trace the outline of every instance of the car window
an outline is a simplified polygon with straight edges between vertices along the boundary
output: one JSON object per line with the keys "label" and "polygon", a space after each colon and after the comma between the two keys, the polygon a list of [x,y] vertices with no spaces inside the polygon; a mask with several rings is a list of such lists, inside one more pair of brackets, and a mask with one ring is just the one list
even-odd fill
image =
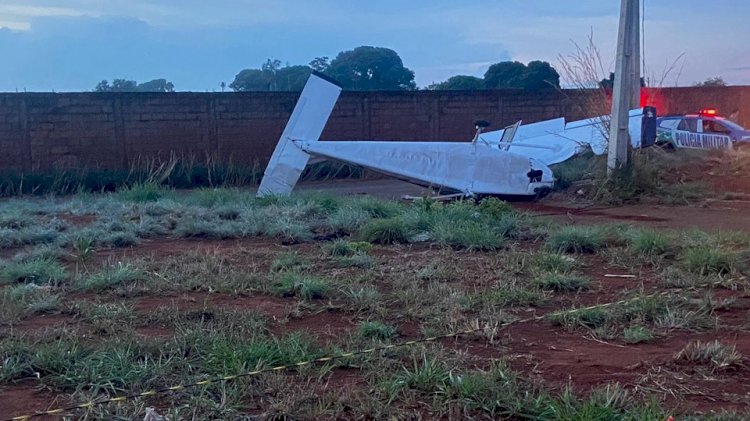
{"label": "car window", "polygon": [[693,132],[697,132],[697,119],[682,119],[677,127],[677,130],[688,131]]}
{"label": "car window", "polygon": [[659,124],[659,127],[662,128],[671,130],[677,127],[678,124],[680,123],[681,119],[664,119],[666,120],[662,120]]}
{"label": "car window", "polygon": [[703,119],[703,133],[712,133],[728,135],[732,132],[720,122],[713,120],[709,120]]}

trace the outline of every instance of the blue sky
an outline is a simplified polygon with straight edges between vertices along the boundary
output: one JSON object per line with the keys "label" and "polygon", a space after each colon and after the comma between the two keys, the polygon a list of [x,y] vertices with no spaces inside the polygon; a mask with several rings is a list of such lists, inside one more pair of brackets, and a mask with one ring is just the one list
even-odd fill
{"label": "blue sky", "polygon": [[[613,68],[619,6],[618,0],[504,0],[467,2],[432,0],[211,0],[0,0],[0,91],[70,91],[91,90],[101,79],[126,78],[141,81],[164,77],[172,81],[178,90],[207,91],[218,90],[221,80],[228,84],[242,68],[257,67],[270,56],[290,64],[304,64],[317,56],[335,56],[337,52],[361,45],[385,46],[398,51],[408,68],[414,69],[419,87],[444,80],[454,74],[482,75],[490,63],[511,59],[525,62],[539,58],[558,66],[558,56],[573,51],[571,40],[583,42],[592,31],[607,70]],[[684,54],[663,84],[685,85],[717,75],[734,84],[750,84],[750,3],[745,0],[642,0],[646,2],[645,40],[647,74],[660,80],[665,68]]]}

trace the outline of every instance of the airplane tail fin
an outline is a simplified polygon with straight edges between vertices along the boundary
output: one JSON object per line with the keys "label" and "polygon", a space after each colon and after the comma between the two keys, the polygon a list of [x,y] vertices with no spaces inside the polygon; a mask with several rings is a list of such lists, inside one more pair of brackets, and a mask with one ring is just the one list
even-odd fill
{"label": "airplane tail fin", "polygon": [[269,162],[257,193],[257,197],[272,195],[289,195],[296,184],[311,156],[294,145],[294,141],[318,141],[341,91],[341,87],[321,74],[313,72],[307,82],[289,119]]}

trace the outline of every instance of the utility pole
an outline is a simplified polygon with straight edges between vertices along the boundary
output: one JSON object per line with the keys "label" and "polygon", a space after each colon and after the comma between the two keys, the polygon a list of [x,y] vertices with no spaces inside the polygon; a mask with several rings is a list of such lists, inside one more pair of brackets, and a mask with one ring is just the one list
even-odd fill
{"label": "utility pole", "polygon": [[639,6],[640,0],[621,0],[620,21],[619,26],[614,85],[613,89],[612,112],[610,123],[610,129],[607,166],[609,175],[618,170],[626,168],[628,164],[629,147],[631,142],[628,130],[629,116],[629,109],[639,107],[640,97],[640,37]]}

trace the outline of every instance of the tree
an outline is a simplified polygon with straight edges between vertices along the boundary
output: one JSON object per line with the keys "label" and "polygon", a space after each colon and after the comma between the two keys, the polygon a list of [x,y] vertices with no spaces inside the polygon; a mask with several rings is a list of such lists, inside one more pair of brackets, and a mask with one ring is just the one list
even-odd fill
{"label": "tree", "polygon": [[136,89],[140,92],[174,92],[174,85],[170,82],[165,79],[161,78],[162,79],[156,79],[143,83],[137,85]]}
{"label": "tree", "polygon": [[325,73],[340,83],[344,89],[351,90],[411,90],[416,88],[413,71],[405,67],[399,55],[394,51],[387,48],[367,46],[360,46],[353,50],[340,52],[330,63]]}
{"label": "tree", "polygon": [[281,61],[269,59],[261,66],[261,69],[245,69],[239,72],[229,87],[235,91],[301,91],[303,88],[311,72],[310,67],[301,65],[289,66],[281,67]]}
{"label": "tree", "polygon": [[492,89],[509,88],[539,90],[540,89],[551,89],[560,87],[559,81],[560,77],[558,73],[548,62],[540,61],[531,61],[528,65],[515,61],[507,61],[494,64],[489,67],[484,76],[485,88]]}
{"label": "tree", "polygon": [[696,83],[692,86],[697,87],[723,87],[727,86],[727,84],[723,79],[722,77],[718,76],[716,77],[707,78],[705,81]]}
{"label": "tree", "polygon": [[428,89],[433,90],[478,90],[485,89],[485,84],[483,79],[477,77],[464,75],[457,75],[450,78],[446,81],[428,86]]}
{"label": "tree", "polygon": [[103,80],[97,84],[94,90],[97,92],[174,92],[174,85],[170,82],[163,78],[161,79],[156,79],[140,84],[133,80],[119,79],[113,79],[111,85],[107,80]]}
{"label": "tree", "polygon": [[317,57],[315,58],[309,62],[309,66],[314,70],[320,72],[325,72],[329,66],[329,57],[325,56],[321,57]]}

